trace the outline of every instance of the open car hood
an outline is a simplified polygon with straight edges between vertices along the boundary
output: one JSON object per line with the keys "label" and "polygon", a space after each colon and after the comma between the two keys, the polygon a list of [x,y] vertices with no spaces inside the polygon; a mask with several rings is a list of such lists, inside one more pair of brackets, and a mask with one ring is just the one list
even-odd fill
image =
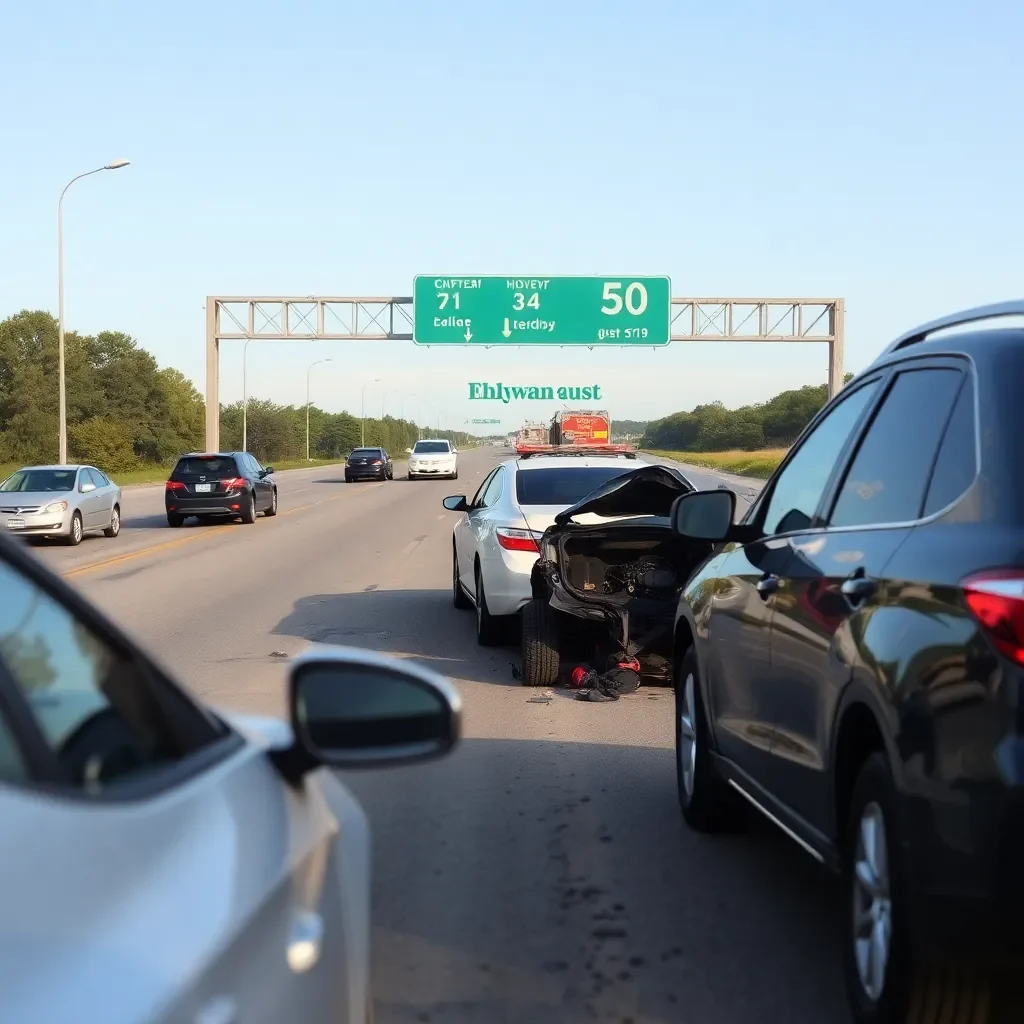
{"label": "open car hood", "polygon": [[647,465],[610,480],[597,488],[574,505],[558,513],[554,520],[557,525],[564,525],[577,516],[588,514],[609,518],[621,518],[646,515],[668,517],[673,503],[681,495],[697,489],[679,470],[659,465]]}

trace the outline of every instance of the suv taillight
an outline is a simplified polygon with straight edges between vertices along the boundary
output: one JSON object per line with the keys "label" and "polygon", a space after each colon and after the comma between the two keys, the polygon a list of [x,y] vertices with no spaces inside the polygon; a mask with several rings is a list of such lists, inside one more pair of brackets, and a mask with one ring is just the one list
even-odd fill
{"label": "suv taillight", "polygon": [[1008,569],[986,571],[972,575],[962,582],[966,604],[985,631],[989,639],[998,651],[1018,664],[1024,665],[1024,569]]}
{"label": "suv taillight", "polygon": [[539,553],[539,547],[537,539],[532,531],[508,528],[498,528],[495,532],[500,546],[507,550],[532,552]]}
{"label": "suv taillight", "polygon": [[222,486],[228,491],[245,489],[247,485],[245,478],[237,477],[222,481]]}
{"label": "suv taillight", "polygon": [[185,485],[183,482],[172,480],[168,480],[166,483],[165,488],[167,492],[173,492],[180,491],[185,489]]}

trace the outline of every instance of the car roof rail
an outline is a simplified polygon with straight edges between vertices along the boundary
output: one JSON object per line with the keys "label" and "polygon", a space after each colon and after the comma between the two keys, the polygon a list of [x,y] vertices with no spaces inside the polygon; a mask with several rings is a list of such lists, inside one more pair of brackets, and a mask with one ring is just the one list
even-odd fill
{"label": "car roof rail", "polygon": [[1024,317],[1024,299],[1020,299],[970,308],[929,322],[903,334],[890,344],[881,354],[880,358],[911,345],[919,343],[938,331],[991,319],[1014,316]]}

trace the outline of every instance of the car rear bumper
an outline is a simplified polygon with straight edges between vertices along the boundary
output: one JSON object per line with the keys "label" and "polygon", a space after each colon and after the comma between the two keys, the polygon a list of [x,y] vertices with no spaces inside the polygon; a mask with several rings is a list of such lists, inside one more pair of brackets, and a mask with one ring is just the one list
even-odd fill
{"label": "car rear bumper", "polygon": [[345,469],[345,476],[347,480],[358,480],[383,479],[386,475],[386,469],[383,467],[354,467]]}
{"label": "car rear bumper", "polygon": [[242,493],[226,495],[189,496],[184,498],[165,501],[165,508],[168,513],[186,516],[215,515],[239,515],[243,505],[248,497]]}

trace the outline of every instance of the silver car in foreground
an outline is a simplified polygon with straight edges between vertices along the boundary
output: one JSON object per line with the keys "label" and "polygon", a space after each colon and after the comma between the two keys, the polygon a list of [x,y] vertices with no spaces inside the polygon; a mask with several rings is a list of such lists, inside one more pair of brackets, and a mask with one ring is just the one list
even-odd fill
{"label": "silver car in foreground", "polygon": [[97,468],[84,465],[25,466],[0,483],[0,531],[38,537],[59,537],[72,546],[79,544],[86,533],[101,531],[109,538],[119,535],[121,523],[121,489]]}
{"label": "silver car in foreground", "polygon": [[4,896],[0,927],[0,1021],[21,1024],[181,1022],[185,1024],[367,1024],[371,1021],[370,950],[371,849],[368,822],[358,803],[330,770],[419,760],[444,754],[456,744],[460,726],[460,697],[446,680],[411,663],[349,648],[313,647],[291,664],[289,683],[290,725],[278,719],[215,714],[193,699],[111,623],[21,546],[0,535],[0,869]]}

